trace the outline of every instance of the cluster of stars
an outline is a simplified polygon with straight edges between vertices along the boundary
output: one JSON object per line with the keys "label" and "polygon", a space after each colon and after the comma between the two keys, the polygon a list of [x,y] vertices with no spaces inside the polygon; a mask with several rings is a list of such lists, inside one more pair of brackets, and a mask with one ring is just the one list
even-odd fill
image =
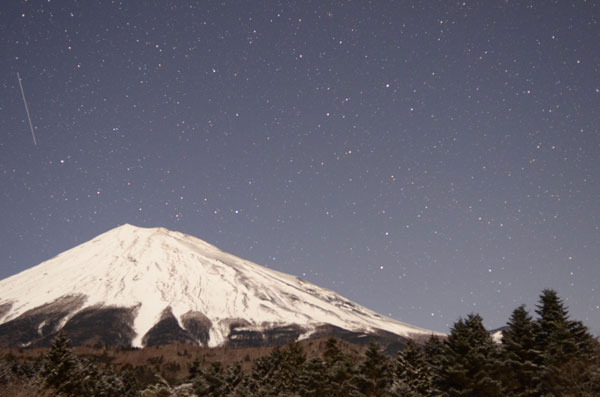
{"label": "cluster of stars", "polygon": [[7,61],[1,65],[4,76],[22,75],[40,145],[32,149],[16,82],[5,84],[6,93],[1,100],[0,181],[3,187],[0,211],[9,261],[2,266],[4,278],[125,222],[141,226],[161,226],[192,234],[237,255],[333,289],[360,304],[418,326],[445,332],[453,320],[471,311],[479,310],[490,327],[502,326],[511,309],[524,302],[531,307],[541,289],[551,287],[567,298],[571,313],[599,332],[599,302],[594,293],[600,274],[597,266],[600,210],[596,198],[600,194],[598,120],[600,92],[596,79],[600,62],[595,31],[598,6],[592,2],[553,4],[513,4],[445,3],[433,8],[426,4],[310,2],[300,7],[292,2],[247,4],[245,8],[228,1],[203,5],[152,4],[143,8],[101,0],[93,4],[16,2],[4,11],[0,38]]}

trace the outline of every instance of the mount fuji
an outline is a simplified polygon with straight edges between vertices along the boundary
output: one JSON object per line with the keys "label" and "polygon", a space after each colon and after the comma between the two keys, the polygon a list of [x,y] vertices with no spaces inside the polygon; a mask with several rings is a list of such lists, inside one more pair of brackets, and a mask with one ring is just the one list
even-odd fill
{"label": "mount fuji", "polygon": [[336,336],[349,340],[359,340],[368,336],[396,341],[427,336],[436,333],[387,318],[348,300],[332,291],[317,286],[296,277],[269,269],[226,253],[195,237],[161,228],[141,228],[126,224],[116,228],[25,271],[0,281],[0,346],[47,346],[61,328],[76,345],[127,346],[141,347],[174,343],[182,343],[206,346],[253,346],[286,343],[293,340],[317,337]]}

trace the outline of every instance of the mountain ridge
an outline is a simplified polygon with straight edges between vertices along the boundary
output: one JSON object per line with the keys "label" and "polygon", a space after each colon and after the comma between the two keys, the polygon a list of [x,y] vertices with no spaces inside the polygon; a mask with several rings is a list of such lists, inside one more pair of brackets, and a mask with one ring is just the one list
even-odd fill
{"label": "mountain ridge", "polygon": [[92,324],[116,323],[121,329],[112,332],[110,337],[97,337],[99,343],[108,343],[112,340],[138,347],[173,341],[214,347],[246,340],[305,338],[323,334],[324,329],[344,330],[359,333],[390,333],[405,338],[436,334],[380,315],[349,300],[330,290],[319,287],[297,277],[264,267],[227,253],[199,238],[162,228],[143,228],[124,224],[60,254],[38,265],[0,281],[0,334],[7,332],[17,338],[0,337],[0,344],[19,344],[44,343],[53,332],[63,328],[85,334],[84,329]]}

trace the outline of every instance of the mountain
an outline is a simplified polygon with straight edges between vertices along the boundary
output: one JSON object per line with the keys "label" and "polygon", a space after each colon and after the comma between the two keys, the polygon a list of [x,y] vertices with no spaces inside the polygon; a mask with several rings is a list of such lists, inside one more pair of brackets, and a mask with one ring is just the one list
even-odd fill
{"label": "mountain", "polygon": [[251,346],[287,343],[291,340],[334,335],[355,342],[374,337],[393,343],[401,343],[404,338],[425,337],[434,332],[408,325],[380,315],[346,299],[332,291],[314,285],[299,278],[269,269],[226,253],[195,237],[161,228],[141,228],[126,224],[105,233],[34,267],[0,281],[0,346],[31,346],[48,345],[58,331],[63,329],[76,345],[148,346],[172,343],[183,343],[207,346]]}

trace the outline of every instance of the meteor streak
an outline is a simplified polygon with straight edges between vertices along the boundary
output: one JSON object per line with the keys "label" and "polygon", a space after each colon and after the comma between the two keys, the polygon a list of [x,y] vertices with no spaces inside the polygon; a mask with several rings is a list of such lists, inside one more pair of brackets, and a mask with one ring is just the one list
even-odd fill
{"label": "meteor streak", "polygon": [[18,72],[17,71],[17,76],[24,103],[27,116],[31,131],[34,143],[37,147],[37,142],[29,111],[27,102],[25,96],[23,87],[21,81],[21,79]]}

